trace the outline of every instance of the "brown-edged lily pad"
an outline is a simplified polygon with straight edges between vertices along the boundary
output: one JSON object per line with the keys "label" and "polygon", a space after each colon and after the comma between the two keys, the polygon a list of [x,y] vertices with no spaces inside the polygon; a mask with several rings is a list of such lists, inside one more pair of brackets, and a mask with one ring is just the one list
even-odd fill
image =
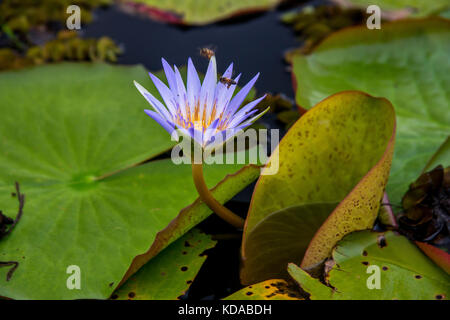
{"label": "brown-edged lily pad", "polygon": [[279,0],[198,0],[194,1],[176,0],[122,0],[123,6],[125,8],[161,21],[175,24],[198,25],[202,25],[233,17],[238,15],[264,11],[269,9],[281,1]]}
{"label": "brown-edged lily pad", "polygon": [[448,0],[435,0],[431,1],[427,0],[333,0],[331,1],[346,8],[350,7],[354,7],[362,9],[365,9],[371,5],[376,5],[379,7],[384,18],[392,20],[402,19],[409,16],[413,16],[418,17],[432,14],[436,14],[450,7]]}

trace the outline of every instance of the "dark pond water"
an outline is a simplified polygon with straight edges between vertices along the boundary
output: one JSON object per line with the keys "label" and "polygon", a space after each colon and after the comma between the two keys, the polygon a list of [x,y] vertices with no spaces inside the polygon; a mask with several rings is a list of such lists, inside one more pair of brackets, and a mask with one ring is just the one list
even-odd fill
{"label": "dark pond water", "polygon": [[[147,69],[155,71],[161,69],[161,57],[178,66],[187,64],[187,58],[191,56],[198,70],[205,73],[208,61],[198,54],[199,48],[209,44],[216,48],[219,72],[223,72],[230,62],[234,62],[236,73],[243,73],[241,83],[247,82],[256,72],[262,72],[256,86],[259,95],[268,92],[281,93],[293,99],[294,95],[290,74],[287,70],[287,66],[283,61],[283,54],[286,49],[300,45],[291,30],[280,22],[281,10],[245,17],[226,23],[219,23],[203,27],[183,28],[153,21],[147,18],[125,14],[117,8],[112,8],[97,11],[95,22],[83,27],[83,37],[92,37],[109,36],[124,47],[124,54],[119,57],[119,64],[143,64]],[[239,274],[239,254],[241,234],[229,226],[213,214],[198,226],[206,232],[220,238],[215,248],[208,250],[207,259],[188,292],[182,299],[217,299],[222,298],[240,289]],[[227,204],[229,208],[243,216],[247,213],[249,202],[255,184],[249,186]]]}
{"label": "dark pond water", "polygon": [[242,73],[241,84],[250,80],[254,74],[261,71],[261,75],[255,86],[259,93],[269,92],[276,93],[283,93],[290,97],[294,96],[290,75],[286,70],[287,66],[283,62],[283,53],[286,49],[298,46],[298,42],[290,29],[280,22],[281,11],[273,11],[262,14],[245,17],[231,22],[215,24],[203,27],[183,28],[153,21],[144,17],[135,16],[121,12],[118,8],[113,7],[97,11],[95,22],[82,27],[83,37],[99,37],[105,34],[124,46],[125,52],[119,59],[118,64],[143,64],[147,69],[155,71],[162,69],[161,62],[161,57],[178,66],[186,64],[188,56],[192,58],[198,70],[202,72],[206,72],[207,60],[197,54],[200,48],[206,45],[211,45],[217,49],[218,72],[223,72],[230,63],[234,62],[236,73]]}

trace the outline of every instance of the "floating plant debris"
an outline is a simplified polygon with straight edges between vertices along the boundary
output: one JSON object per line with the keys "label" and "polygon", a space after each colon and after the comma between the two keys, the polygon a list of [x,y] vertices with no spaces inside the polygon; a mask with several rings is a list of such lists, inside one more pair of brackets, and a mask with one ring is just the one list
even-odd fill
{"label": "floating plant debris", "polygon": [[16,195],[19,202],[19,207],[18,212],[15,219],[14,220],[4,215],[0,209],[0,239],[1,239],[8,235],[13,229],[19,221],[20,220],[23,213],[23,209],[25,201],[25,195],[21,193],[20,192],[20,188],[19,183],[15,182],[16,191]]}
{"label": "floating plant debris", "polygon": [[44,26],[52,22],[65,22],[68,16],[66,12],[67,7],[71,5],[78,5],[82,11],[81,19],[81,23],[89,23],[92,19],[92,10],[100,6],[106,6],[112,3],[112,0],[43,0],[39,1],[31,0],[5,0],[0,2],[0,26],[6,26],[14,32],[22,33],[26,33],[32,28],[38,26]]}
{"label": "floating plant debris", "polygon": [[63,30],[58,33],[57,38],[48,42],[41,46],[33,46],[27,50],[26,54],[23,55],[10,48],[6,48],[0,49],[0,70],[19,69],[29,66],[51,62],[72,61],[116,62],[118,56],[122,51],[111,38],[104,36],[98,39],[90,38],[86,39],[80,38],[75,31],[71,31]]}
{"label": "floating plant debris", "polygon": [[282,18],[282,21],[287,24],[292,26],[294,31],[303,42],[303,46],[299,49],[291,50],[286,53],[285,58],[290,63],[292,59],[292,55],[298,52],[306,54],[306,53],[310,53],[314,46],[322,40],[328,35],[337,30],[350,26],[360,25],[366,22],[368,16],[363,10],[354,8],[350,9],[345,9],[335,6],[320,6],[315,8],[311,6],[307,6],[299,12],[293,12],[285,14]]}
{"label": "floating plant debris", "polygon": [[408,236],[410,239],[429,243],[442,248],[448,252],[450,249],[450,235],[449,231],[450,211],[450,167],[444,168],[440,165],[432,170],[424,173],[412,184],[402,200],[403,211],[399,217],[399,227],[402,233]]}
{"label": "floating plant debris", "polygon": [[[16,181],[15,185],[16,189],[16,195],[19,202],[19,207],[18,212],[14,220],[6,216],[0,210],[0,239],[6,236],[11,233],[11,232],[19,221],[22,215],[25,201],[25,195],[20,193],[20,186]],[[6,267],[10,266],[12,268],[8,272],[6,276],[6,281],[10,280],[14,272],[17,268],[19,266],[19,262],[15,261],[0,261],[0,267]]]}
{"label": "floating plant debris", "polygon": [[10,281],[11,277],[12,278],[14,271],[18,268],[19,264],[19,262],[15,261],[0,261],[0,267],[11,267],[9,271],[7,273],[6,277],[6,281]]}

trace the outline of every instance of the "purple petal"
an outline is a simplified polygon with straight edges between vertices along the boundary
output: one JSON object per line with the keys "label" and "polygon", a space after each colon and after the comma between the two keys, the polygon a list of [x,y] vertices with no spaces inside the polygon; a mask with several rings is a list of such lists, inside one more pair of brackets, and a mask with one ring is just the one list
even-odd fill
{"label": "purple petal", "polygon": [[187,91],[188,101],[190,109],[191,114],[191,118],[193,117],[194,113],[195,106],[200,95],[200,92],[201,84],[196,70],[191,58],[188,59],[187,82]]}
{"label": "purple petal", "polygon": [[242,103],[257,80],[259,76],[260,73],[259,73],[249,81],[235,96],[231,101],[228,106],[226,113],[228,115],[232,115],[239,107]]}
{"label": "purple petal", "polygon": [[232,63],[231,63],[224,73],[223,76],[229,78],[231,78],[233,70],[233,68],[234,64]]}
{"label": "purple petal", "polygon": [[192,125],[189,129],[187,129],[185,128],[176,123],[175,122],[175,127],[176,127],[179,133],[181,133],[182,136],[191,140],[192,140],[201,146],[202,146],[202,139],[203,135],[201,131],[197,130],[196,131]]}
{"label": "purple petal", "polygon": [[238,125],[243,122],[243,121],[247,119],[257,112],[258,112],[258,109],[254,109],[245,114],[243,114],[239,116],[233,117],[233,120],[229,123],[228,128],[232,128]]}
{"label": "purple petal", "polygon": [[155,76],[151,73],[149,71],[149,74],[154,84],[159,92],[165,103],[167,107],[174,117],[176,114],[177,107],[176,105],[172,91],[160,80]]}
{"label": "purple petal", "polygon": [[[173,126],[167,121],[164,119],[157,113],[153,111],[149,110],[144,110],[147,114],[148,115],[152,118],[165,129],[168,133],[172,135],[172,134],[175,130]],[[175,136],[178,137],[178,135]]]}
{"label": "purple petal", "polygon": [[188,131],[192,139],[201,146],[203,146],[203,132],[200,131],[196,129],[192,126],[188,129]]}
{"label": "purple petal", "polygon": [[176,94],[177,88],[175,79],[175,75],[173,70],[168,63],[164,58],[161,58],[162,62],[162,63],[166,77],[167,80],[170,88],[174,95]]}
{"label": "purple petal", "polygon": [[143,87],[138,83],[135,80],[134,83],[136,87],[139,91],[146,99],[150,105],[154,108],[154,110],[164,118],[169,121],[173,121],[173,117],[172,116],[167,110],[165,106],[150,93]]}
{"label": "purple petal", "polygon": [[[242,130],[242,127],[236,127],[238,128],[233,128],[221,131],[215,134],[210,138],[211,143],[210,141],[207,145],[206,143],[205,149],[213,150],[224,144],[231,139],[235,137],[238,132],[239,134],[239,130]],[[220,140],[216,138],[220,135],[222,136]]]}
{"label": "purple petal", "polygon": [[217,73],[216,60],[214,55],[210,60],[206,74],[201,88],[200,95],[200,114],[202,114],[205,107],[207,108],[206,114],[207,119],[211,113],[213,103],[214,99],[215,87],[217,83]]}
{"label": "purple petal", "polygon": [[269,111],[270,107],[267,107],[266,109],[257,115],[252,118],[248,120],[243,123],[240,124],[240,126],[246,127],[250,125],[261,117],[266,113]]}
{"label": "purple petal", "polygon": [[241,74],[240,74],[233,80],[237,83],[235,85],[231,85],[229,89],[228,87],[224,95],[217,102],[217,114],[219,114],[220,115],[226,108],[231,98],[232,97],[239,80],[241,76]]}
{"label": "purple petal", "polygon": [[[232,90],[231,89],[231,86],[229,89],[227,85],[220,82],[216,85],[215,94],[215,100],[216,108],[220,107],[218,106],[219,102],[223,102],[228,89]],[[232,74],[233,68],[233,63],[231,63],[229,67],[226,70],[222,77],[230,78]]]}
{"label": "purple petal", "polygon": [[203,140],[205,143],[208,143],[208,141],[214,133],[215,133],[220,121],[220,119],[218,118],[216,119],[215,119],[205,131],[204,135]]}
{"label": "purple petal", "polygon": [[[263,96],[247,104],[243,107],[235,114],[231,117],[231,121],[229,125],[231,127],[233,127],[242,121],[244,116],[250,112],[260,101],[264,99],[266,95],[263,95]],[[239,119],[242,119],[241,121],[237,120]]]}
{"label": "purple petal", "polygon": [[177,97],[178,99],[178,104],[180,107],[184,119],[187,119],[186,109],[187,103],[187,96],[186,89],[182,80],[181,75],[177,67],[175,66],[174,65],[175,73],[175,77],[178,95]]}

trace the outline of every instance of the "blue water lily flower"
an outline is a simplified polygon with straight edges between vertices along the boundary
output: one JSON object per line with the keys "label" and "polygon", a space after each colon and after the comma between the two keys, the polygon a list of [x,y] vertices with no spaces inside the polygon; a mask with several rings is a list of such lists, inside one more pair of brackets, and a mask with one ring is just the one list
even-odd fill
{"label": "blue water lily flower", "polygon": [[[217,141],[223,141],[226,132],[226,141],[250,125],[265,113],[269,108],[258,114],[255,108],[265,95],[239,108],[258,78],[259,73],[255,76],[238,92],[233,96],[237,84],[241,75],[239,74],[235,79],[231,79],[233,70],[233,63],[228,67],[222,77],[222,81],[218,81],[217,75],[216,58],[212,56],[203,82],[202,84],[190,57],[188,61],[187,74],[187,85],[185,86],[177,66],[172,69],[165,59],[161,59],[169,87],[151,73],[149,74],[161,96],[164,104],[157,99],[138,83],[133,83],[154,109],[144,111],[173,136],[178,139],[177,131],[183,135],[193,139],[204,148],[211,147]],[[221,139],[215,139],[221,133]]]}

